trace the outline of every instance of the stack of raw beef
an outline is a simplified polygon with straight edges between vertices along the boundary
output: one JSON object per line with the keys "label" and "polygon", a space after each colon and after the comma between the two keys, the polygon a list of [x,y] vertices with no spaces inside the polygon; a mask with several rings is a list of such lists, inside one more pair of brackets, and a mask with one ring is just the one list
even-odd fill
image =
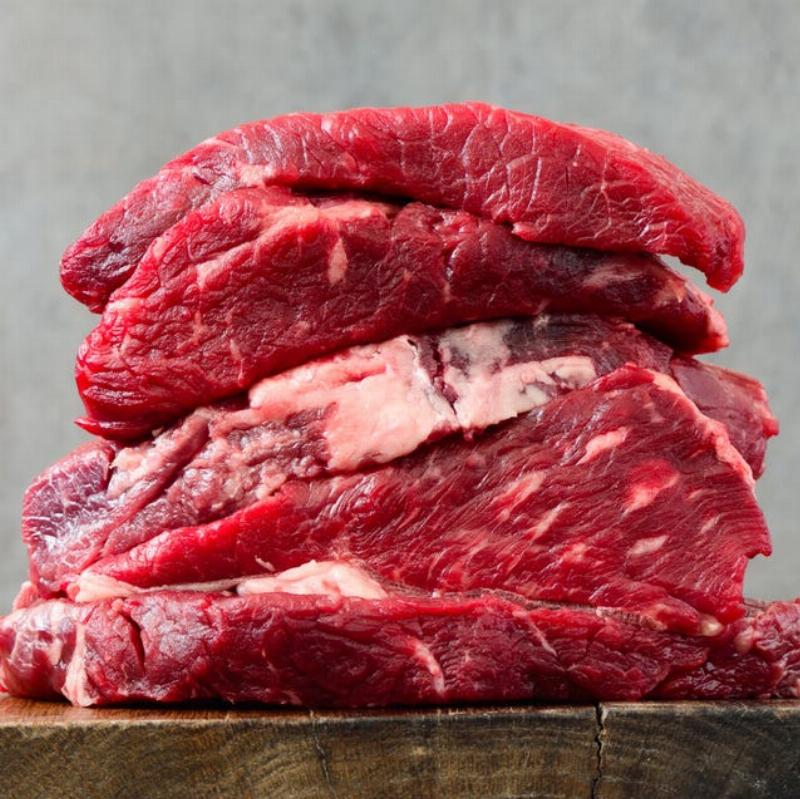
{"label": "stack of raw beef", "polygon": [[666,161],[614,135],[477,104],[294,115],[245,125],[207,141],[164,167],[96,221],[64,255],[61,278],[67,291],[102,316],[79,351],[76,380],[87,411],[79,423],[97,437],[44,472],[25,494],[22,529],[30,558],[30,579],[0,627],[1,682],[13,695],[63,696],[78,704],[200,699],[350,706],[478,700],[795,696],[800,688],[800,603],[746,603],[741,590],[747,559],[770,552],[768,532],[753,493],[768,441],[778,430],[759,382],[693,358],[727,345],[725,323],[706,295],[656,257],[665,253],[703,271],[710,286],[727,291],[742,273],[743,225],[735,209]]}

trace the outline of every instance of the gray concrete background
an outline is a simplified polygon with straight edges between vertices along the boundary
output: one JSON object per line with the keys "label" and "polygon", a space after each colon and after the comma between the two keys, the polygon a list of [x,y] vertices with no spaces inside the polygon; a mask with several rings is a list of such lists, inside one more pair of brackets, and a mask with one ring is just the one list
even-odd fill
{"label": "gray concrete background", "polygon": [[419,104],[448,100],[481,99],[558,119],[612,129],[666,156],[736,204],[748,224],[747,273],[731,294],[718,300],[730,323],[733,345],[719,360],[765,381],[784,429],[770,449],[767,473],[757,487],[774,536],[775,557],[752,564],[747,585],[752,594],[772,597],[800,595],[800,485],[800,412],[800,269],[798,265],[800,197],[800,2],[611,0],[588,2],[485,2],[233,1],[116,2],[0,0],[0,257],[3,279],[0,309],[0,609],[7,607],[26,569],[17,523],[21,494],[32,476],[83,439],[70,420],[80,411],[71,376],[73,354],[94,318],[59,289],[57,266],[61,251],[95,216],[168,159],[215,132],[245,121],[295,110],[327,110],[356,105]]}

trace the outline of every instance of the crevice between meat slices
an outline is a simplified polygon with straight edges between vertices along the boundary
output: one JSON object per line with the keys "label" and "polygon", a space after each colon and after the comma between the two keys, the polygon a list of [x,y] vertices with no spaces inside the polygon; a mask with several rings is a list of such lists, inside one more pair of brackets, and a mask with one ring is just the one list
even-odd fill
{"label": "crevice between meat slices", "polygon": [[703,698],[715,699],[797,697],[800,690],[800,601],[750,604],[747,615],[711,638],[701,638],[656,630],[646,620],[604,608],[539,604],[487,591],[430,597],[376,585],[368,598],[350,594],[354,581],[372,580],[352,566],[339,562],[322,569],[304,589],[288,591],[273,584],[270,592],[240,596],[170,591],[78,604],[63,600],[33,601],[0,621],[0,688],[35,699],[64,696],[78,706],[103,705],[134,701],[179,702],[201,699],[315,706],[357,707],[468,701],[535,699],[562,701]]}
{"label": "crevice between meat slices", "polygon": [[[382,599],[389,595],[384,587],[362,568],[343,561],[316,561],[312,560],[278,573],[270,572],[209,582],[145,588],[121,582],[112,578],[87,572],[78,592],[72,599],[80,603],[91,602],[103,599],[125,598],[137,594],[165,590],[188,592],[215,593],[245,596],[269,593],[284,593],[304,595],[323,595],[331,597],[356,597],[364,599]],[[42,598],[36,593],[36,600]]]}
{"label": "crevice between meat slices", "polygon": [[687,354],[715,350],[727,345],[726,325],[709,297],[655,259],[639,254],[605,253],[526,243],[504,228],[461,211],[447,211],[415,203],[403,207],[347,195],[308,196],[273,187],[232,191],[184,218],[153,243],[126,284],[113,294],[100,322],[82,344],[76,366],[76,380],[88,415],[78,422],[89,431],[111,438],[134,439],[198,406],[248,389],[256,380],[348,345],[377,342],[398,334],[414,334],[469,321],[547,312],[579,312],[626,318]]}
{"label": "crevice between meat slices", "polygon": [[754,496],[751,470],[731,443],[724,426],[704,416],[668,375],[627,365],[469,439],[451,436],[394,461],[340,476],[286,481],[273,495],[217,522],[167,531],[127,551],[94,563],[68,588],[71,595],[89,598],[99,576],[144,588],[224,580],[263,573],[265,564],[280,572],[312,560],[343,560],[363,566],[381,579],[426,591],[506,590],[534,599],[612,607],[648,616],[664,628],[709,635],[743,614],[742,585],[747,559],[770,552],[768,532]]}
{"label": "crevice between meat slices", "polygon": [[464,210],[496,223],[512,226],[516,235],[529,241],[619,251],[671,254],[704,271],[712,287],[730,289],[742,272],[744,227],[734,208],[661,157],[608,132],[557,123],[533,116],[477,103],[466,103],[417,108],[357,109],[326,114],[296,114],[251,123],[215,136],[173,161],[106,212],[65,252],[60,270],[64,289],[96,311],[102,308],[111,293],[127,280],[151,243],[190,212],[237,188],[278,184],[295,188],[366,191],[409,198],[441,207]]}
{"label": "crevice between meat slices", "polygon": [[759,383],[718,369],[711,369],[691,359],[670,359],[670,349],[624,322],[589,316],[545,315],[536,318],[480,323],[425,336],[401,336],[382,344],[353,348],[262,381],[250,390],[249,397],[200,409],[150,442],[124,449],[103,441],[81,448],[43,473],[27,491],[23,511],[23,537],[29,548],[32,577],[46,593],[57,592],[98,558],[124,552],[161,531],[214,521],[269,496],[287,480],[349,472],[406,455],[424,443],[458,432],[469,434],[529,410],[628,362],[675,374],[701,409],[726,421],[732,441],[760,474],[769,425],[774,423]]}

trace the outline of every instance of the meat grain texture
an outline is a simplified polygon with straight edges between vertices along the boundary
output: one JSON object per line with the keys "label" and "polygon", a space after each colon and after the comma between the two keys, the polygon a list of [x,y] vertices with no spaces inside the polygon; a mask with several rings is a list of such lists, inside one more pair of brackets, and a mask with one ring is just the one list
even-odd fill
{"label": "meat grain texture", "polygon": [[0,681],[18,696],[63,697],[78,705],[206,699],[342,707],[522,699],[556,700],[797,697],[800,693],[800,602],[748,602],[741,593],[747,561],[770,552],[769,535],[753,491],[777,425],[758,381],[695,358],[728,345],[725,323],[710,297],[658,258],[669,254],[702,271],[711,287],[728,290],[743,272],[743,225],[735,209],[667,161],[614,135],[476,103],[419,108],[369,109],[279,117],[224,132],[167,164],[100,217],[64,254],[61,273],[64,289],[102,316],[79,350],[75,378],[87,413],[78,423],[97,437],[41,473],[25,494],[22,524],[31,570],[10,614],[0,621]]}

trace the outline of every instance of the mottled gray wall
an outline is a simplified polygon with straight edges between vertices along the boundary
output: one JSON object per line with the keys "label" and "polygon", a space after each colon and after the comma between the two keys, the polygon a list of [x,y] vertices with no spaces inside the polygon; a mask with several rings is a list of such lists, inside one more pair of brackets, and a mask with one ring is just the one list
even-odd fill
{"label": "mottled gray wall", "polygon": [[747,274],[730,296],[718,299],[732,326],[733,346],[721,359],[764,380],[783,424],[783,435],[771,446],[768,471],[758,487],[774,536],[776,556],[751,567],[749,591],[770,597],[800,594],[800,545],[796,521],[800,513],[800,413],[799,248],[800,3],[727,0],[564,2],[477,2],[241,1],[115,2],[0,0],[0,258],[4,280],[0,300],[0,543],[0,606],[6,607],[25,570],[17,523],[21,495],[31,476],[83,439],[70,421],[80,410],[71,379],[72,355],[94,319],[60,290],[56,271],[61,251],[96,215],[169,158],[219,130],[247,120],[295,110],[326,110],[353,105],[434,103],[445,100],[482,99],[551,117],[611,129],[664,154],[738,205],[748,225]]}

